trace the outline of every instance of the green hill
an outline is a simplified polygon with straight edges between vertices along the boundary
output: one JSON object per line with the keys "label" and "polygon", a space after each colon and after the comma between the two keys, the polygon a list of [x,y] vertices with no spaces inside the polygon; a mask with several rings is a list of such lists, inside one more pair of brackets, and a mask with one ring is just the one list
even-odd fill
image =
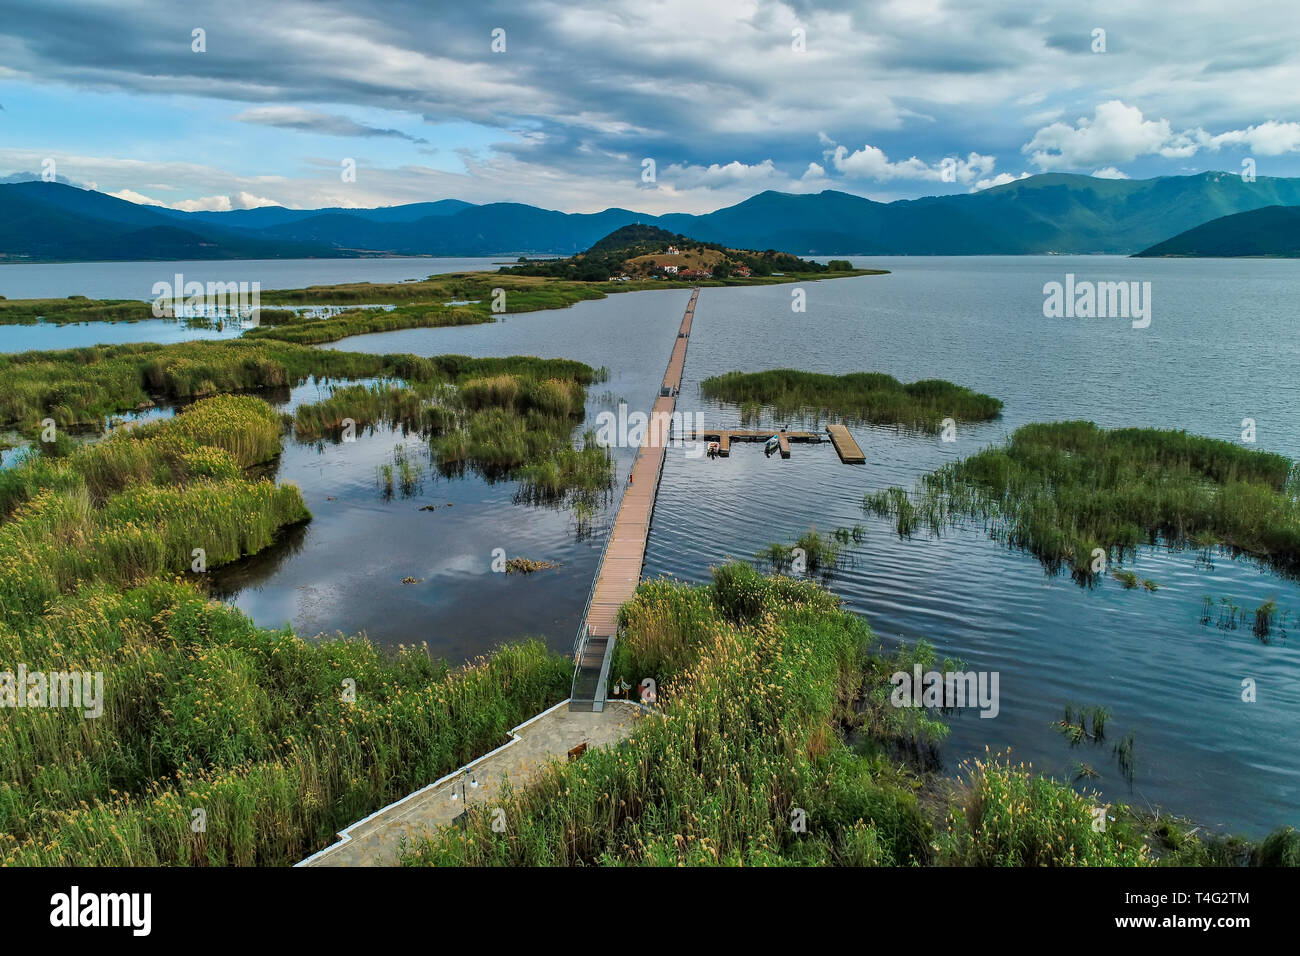
{"label": "green hill", "polygon": [[[649,225],[633,224],[616,229],[596,242],[584,252],[564,259],[533,261],[521,258],[519,266],[501,268],[501,272],[585,281],[603,281],[615,277],[646,278],[679,274],[689,277],[726,278],[737,275],[770,276],[777,273],[817,273],[831,271],[829,266],[773,250],[760,251],[730,248],[718,243],[705,242]],[[849,269],[846,262],[836,268]]]}
{"label": "green hill", "polygon": [[1269,206],[1262,208],[1220,217],[1185,231],[1136,254],[1140,257],[1261,257],[1300,258],[1300,206]]}

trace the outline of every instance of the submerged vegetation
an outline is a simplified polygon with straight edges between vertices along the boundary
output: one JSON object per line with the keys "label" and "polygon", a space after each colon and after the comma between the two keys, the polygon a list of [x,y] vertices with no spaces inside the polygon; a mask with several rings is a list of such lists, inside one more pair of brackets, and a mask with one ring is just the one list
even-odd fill
{"label": "submerged vegetation", "polygon": [[959,421],[988,421],[1001,414],[1002,401],[943,380],[934,379],[905,384],[884,373],[862,372],[837,376],[785,369],[748,373],[735,371],[703,380],[700,387],[704,397],[749,407],[772,407],[777,415],[810,416],[818,419],[832,416],[878,424],[889,424],[937,433],[944,419]]}
{"label": "submerged vegetation", "polygon": [[790,570],[809,573],[828,572],[834,568],[840,560],[842,549],[850,543],[860,544],[865,536],[865,529],[859,524],[851,528],[837,528],[834,532],[823,535],[813,526],[791,546],[778,543],[770,544],[756,555],[757,560],[768,565],[776,572],[783,574]]}
{"label": "submerged vegetation", "polygon": [[925,529],[935,532],[968,519],[981,521],[992,538],[1036,555],[1052,574],[1067,568],[1080,583],[1094,583],[1110,560],[1121,560],[1140,545],[1162,543],[1172,548],[1220,545],[1292,574],[1300,567],[1300,514],[1291,460],[1285,457],[1179,431],[1148,429],[1106,430],[1086,421],[1023,425],[1004,446],[991,447],[925,476],[912,496],[897,486],[866,495],[863,506],[870,512],[893,517],[900,537]]}
{"label": "submerged vegetation", "polygon": [[1228,597],[1221,597],[1217,603],[1211,595],[1203,595],[1199,623],[1207,627],[1213,619],[1217,628],[1221,630],[1236,630],[1249,624],[1253,635],[1264,643],[1269,643],[1273,638],[1288,639],[1288,625],[1292,619],[1292,610],[1280,609],[1275,598],[1266,599],[1253,609],[1244,608]]}
{"label": "submerged vegetation", "polygon": [[542,570],[554,569],[560,565],[556,563],[544,560],[529,559],[521,557],[509,558],[505,563],[506,573],[513,573],[530,574]]}

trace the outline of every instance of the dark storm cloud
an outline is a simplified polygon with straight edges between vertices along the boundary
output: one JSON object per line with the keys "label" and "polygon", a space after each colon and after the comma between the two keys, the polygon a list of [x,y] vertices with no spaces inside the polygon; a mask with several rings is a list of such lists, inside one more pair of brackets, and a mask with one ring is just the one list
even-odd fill
{"label": "dark storm cloud", "polygon": [[399,138],[420,144],[428,144],[428,139],[415,137],[400,130],[379,128],[359,123],[349,118],[319,111],[290,107],[255,107],[241,113],[234,118],[246,123],[346,137],[388,137]]}

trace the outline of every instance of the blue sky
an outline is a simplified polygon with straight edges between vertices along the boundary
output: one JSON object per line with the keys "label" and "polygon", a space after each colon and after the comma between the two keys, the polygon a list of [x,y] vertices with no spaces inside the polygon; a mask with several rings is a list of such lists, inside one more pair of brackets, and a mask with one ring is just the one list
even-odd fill
{"label": "blue sky", "polygon": [[[1300,7],[1266,0],[1243,9],[1215,2],[1089,3],[917,0],[816,4],[759,0],[621,0],[437,5],[411,0],[186,3],[68,0],[0,1],[0,177],[38,170],[51,157],[61,178],[135,201],[198,209],[383,205],[454,197],[474,202],[519,201],[577,212],[620,206],[652,212],[713,210],[768,188],[804,193],[834,188],[882,200],[969,191],[1046,170],[1135,178],[1221,169],[1236,172],[1248,156],[1261,176],[1300,176]],[[344,159],[356,160],[356,182],[339,176]],[[655,182],[641,181],[645,158],[655,160]],[[193,30],[204,29],[205,50],[194,51]],[[504,30],[505,50],[493,50],[493,30]]]}

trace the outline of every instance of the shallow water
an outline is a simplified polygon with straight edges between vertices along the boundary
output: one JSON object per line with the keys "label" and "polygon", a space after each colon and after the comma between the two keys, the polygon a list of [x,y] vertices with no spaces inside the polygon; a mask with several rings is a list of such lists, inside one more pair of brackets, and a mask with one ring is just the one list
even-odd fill
{"label": "shallow water", "polygon": [[172,282],[177,271],[188,281],[213,282],[259,282],[262,291],[354,282],[390,283],[423,278],[434,274],[492,269],[501,257],[459,258],[393,257],[389,258],[345,259],[214,260],[163,262],[22,263],[0,263],[0,294],[9,298],[60,298],[71,295],[83,295],[91,298],[152,300],[154,282]]}

